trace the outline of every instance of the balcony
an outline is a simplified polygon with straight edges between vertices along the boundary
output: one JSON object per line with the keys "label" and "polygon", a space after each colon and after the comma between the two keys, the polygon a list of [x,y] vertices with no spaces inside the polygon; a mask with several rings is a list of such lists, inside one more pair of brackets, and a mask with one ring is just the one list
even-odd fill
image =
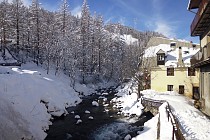
{"label": "balcony", "polygon": [[206,31],[208,30],[210,22],[210,1],[208,0],[201,0],[201,2],[200,2],[198,10],[194,19],[191,25],[191,36],[202,36],[205,32]]}
{"label": "balcony", "polygon": [[191,64],[193,67],[197,67],[208,64],[210,63],[210,41],[207,45],[202,48],[201,49],[201,50],[194,55],[195,56],[192,56],[191,60]]}

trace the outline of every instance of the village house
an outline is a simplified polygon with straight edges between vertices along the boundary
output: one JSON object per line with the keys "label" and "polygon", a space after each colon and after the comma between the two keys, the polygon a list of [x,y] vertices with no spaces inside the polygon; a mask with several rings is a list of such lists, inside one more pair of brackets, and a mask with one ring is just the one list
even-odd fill
{"label": "village house", "polygon": [[193,56],[191,60],[191,63],[193,67],[201,69],[200,70],[200,101],[200,106],[203,112],[210,116],[210,14],[209,16],[210,10],[210,1],[208,0],[189,0],[188,10],[193,12],[196,13],[191,25],[191,36],[199,36],[200,38],[200,43],[201,47],[200,51]]}
{"label": "village house", "polygon": [[[153,44],[158,46],[152,46],[145,50],[145,56],[146,60],[152,60],[153,57],[153,63],[150,70],[151,74],[150,79],[151,77],[151,89],[161,92],[170,91],[175,91],[188,97],[196,99],[199,98],[199,74],[198,69],[192,68],[190,62],[190,58],[199,51],[199,45],[190,43],[190,42],[183,44],[179,43],[182,41],[176,42],[174,41],[170,42],[163,42],[169,44],[158,44],[160,45],[155,44]],[[185,46],[179,46],[181,45],[187,45]]]}

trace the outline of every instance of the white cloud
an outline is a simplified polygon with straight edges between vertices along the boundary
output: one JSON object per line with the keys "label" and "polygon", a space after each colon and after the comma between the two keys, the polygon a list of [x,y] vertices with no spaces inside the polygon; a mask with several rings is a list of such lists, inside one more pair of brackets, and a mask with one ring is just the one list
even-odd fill
{"label": "white cloud", "polygon": [[161,33],[167,37],[174,38],[176,38],[175,28],[172,24],[171,26],[171,23],[168,23],[164,21],[156,21],[155,24],[155,31]]}
{"label": "white cloud", "polygon": [[81,6],[79,6],[75,7],[72,11],[72,15],[81,17],[81,13],[82,9]]}

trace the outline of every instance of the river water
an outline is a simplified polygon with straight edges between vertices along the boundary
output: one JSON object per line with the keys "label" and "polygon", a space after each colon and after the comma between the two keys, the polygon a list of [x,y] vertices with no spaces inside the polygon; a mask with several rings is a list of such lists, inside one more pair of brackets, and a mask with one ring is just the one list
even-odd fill
{"label": "river water", "polygon": [[[141,117],[139,118],[136,117],[130,118],[125,117],[119,113],[119,109],[113,108],[114,103],[110,102],[113,97],[114,99],[116,92],[114,89],[109,89],[105,90],[101,90],[97,92],[107,92],[110,94],[101,96],[102,95],[92,94],[94,95],[84,97],[82,102],[75,107],[71,107],[67,109],[69,113],[67,116],[63,116],[54,120],[47,133],[46,140],[66,140],[70,139],[75,140],[120,140],[125,138],[128,133],[132,136],[136,136],[138,131],[142,131],[144,122],[145,122],[153,117],[151,113],[143,113]],[[76,115],[79,115],[83,123],[77,124],[76,123],[78,119],[74,119]],[[92,101],[97,101],[100,105],[97,107],[92,105]],[[135,123],[130,123],[130,120],[135,120]],[[93,116],[93,119],[88,118]],[[86,113],[89,111],[91,113]]]}

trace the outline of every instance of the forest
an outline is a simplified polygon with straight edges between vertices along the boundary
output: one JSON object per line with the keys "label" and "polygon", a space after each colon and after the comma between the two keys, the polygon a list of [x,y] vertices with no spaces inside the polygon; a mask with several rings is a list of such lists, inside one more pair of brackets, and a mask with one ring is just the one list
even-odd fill
{"label": "forest", "polygon": [[[71,86],[74,86],[75,82],[79,82],[83,84],[106,81],[107,82],[112,81],[119,83],[128,78],[131,78],[142,64],[144,51],[150,38],[156,36],[163,36],[162,34],[151,31],[139,31],[131,27],[125,26],[118,23],[109,23],[105,24],[102,15],[95,13],[91,15],[87,0],[83,1],[81,16],[77,16],[72,15],[67,0],[62,1],[59,10],[52,12],[41,7],[38,0],[32,0],[32,4],[29,6],[25,6],[21,0],[13,0],[10,4],[7,0],[3,0],[0,4],[0,18],[1,56],[5,57],[5,49],[9,50],[12,54],[20,63],[33,62],[45,68],[48,74],[51,69],[55,69],[55,76],[60,72],[63,72],[68,75],[71,82]],[[130,35],[137,40],[136,42],[126,43],[124,35]]]}

